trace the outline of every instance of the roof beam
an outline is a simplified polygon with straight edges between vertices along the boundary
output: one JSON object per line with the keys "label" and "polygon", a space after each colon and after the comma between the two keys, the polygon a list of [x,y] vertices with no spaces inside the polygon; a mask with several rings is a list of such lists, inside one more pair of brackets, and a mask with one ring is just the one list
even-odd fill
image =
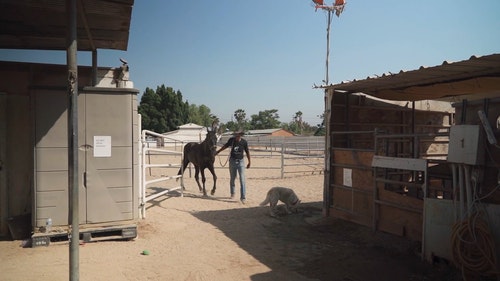
{"label": "roof beam", "polygon": [[[440,83],[424,86],[417,86],[400,89],[395,89],[379,90],[373,91],[374,96],[384,99],[407,101],[426,100],[424,99],[434,100],[456,96],[483,94],[496,92],[500,92],[498,85],[500,85],[500,77],[477,77],[479,78],[468,79],[460,81]],[[367,94],[372,94],[368,91]]]}
{"label": "roof beam", "polygon": [[83,0],[79,0],[78,2],[80,10],[79,13],[81,17],[89,42],[90,47],[91,45],[91,50],[93,51],[97,50],[96,49],[89,26],[87,16],[87,14]]}

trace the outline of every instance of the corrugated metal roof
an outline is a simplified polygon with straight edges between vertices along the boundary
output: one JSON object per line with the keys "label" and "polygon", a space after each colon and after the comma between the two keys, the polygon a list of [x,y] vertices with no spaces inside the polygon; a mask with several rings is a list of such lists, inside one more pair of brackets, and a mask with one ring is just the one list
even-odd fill
{"label": "corrugated metal roof", "polygon": [[355,93],[364,93],[376,97],[388,100],[399,100],[410,101],[430,99],[432,100],[447,99],[452,99],[461,96],[466,96],[470,99],[477,98],[482,98],[485,96],[500,96],[500,54],[494,54],[479,57],[473,56],[467,60],[456,62],[449,62],[445,61],[440,65],[432,67],[421,66],[418,70],[404,71],[402,70],[398,73],[385,73],[379,76],[371,77],[362,80],[344,81],[338,84],[323,87],[337,91]]}
{"label": "corrugated metal roof", "polygon": [[[67,25],[66,0],[0,0],[0,48],[9,49],[66,50],[67,43]],[[127,50],[132,9],[135,0],[77,0],[77,9],[78,13],[77,22],[77,42],[78,50],[88,51],[98,49],[108,49]]]}

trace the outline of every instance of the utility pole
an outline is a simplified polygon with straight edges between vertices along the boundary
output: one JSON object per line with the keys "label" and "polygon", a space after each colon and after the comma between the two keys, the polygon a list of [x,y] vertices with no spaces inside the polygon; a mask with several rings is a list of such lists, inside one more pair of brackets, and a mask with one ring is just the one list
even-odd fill
{"label": "utility pole", "polygon": [[330,30],[332,18],[332,12],[335,12],[338,18],[343,11],[345,6],[346,2],[345,0],[336,0],[330,5],[325,5],[324,0],[312,0],[315,6],[316,10],[321,9],[327,12],[327,33],[326,40],[327,38],[326,57],[326,71],[325,80],[323,81],[325,85],[329,85],[329,66],[330,46]]}

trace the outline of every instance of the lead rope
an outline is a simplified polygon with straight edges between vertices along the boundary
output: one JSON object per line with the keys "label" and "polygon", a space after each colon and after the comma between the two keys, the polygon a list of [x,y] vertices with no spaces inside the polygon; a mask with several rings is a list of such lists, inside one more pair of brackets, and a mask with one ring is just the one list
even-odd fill
{"label": "lead rope", "polygon": [[[223,165],[220,159],[220,155],[218,158],[219,160],[219,164],[223,167],[225,167],[227,164],[230,157],[231,153],[229,153],[227,159],[226,157],[226,161]],[[232,149],[232,147],[229,148],[231,148],[230,152]]]}

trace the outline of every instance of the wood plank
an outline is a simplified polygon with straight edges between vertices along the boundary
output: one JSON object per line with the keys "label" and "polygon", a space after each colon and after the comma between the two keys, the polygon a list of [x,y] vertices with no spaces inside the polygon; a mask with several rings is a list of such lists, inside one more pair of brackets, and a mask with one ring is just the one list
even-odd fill
{"label": "wood plank", "polygon": [[374,155],[376,156],[373,156],[372,165],[374,167],[387,168],[407,170],[416,171],[426,171],[427,167],[427,160],[423,159],[406,158],[390,157]]}
{"label": "wood plank", "polygon": [[423,200],[416,198],[408,196],[405,196],[398,193],[386,190],[382,187],[378,187],[378,199],[384,201],[395,203],[397,204],[406,206],[413,209],[423,210]]}
{"label": "wood plank", "polygon": [[[352,187],[363,190],[369,191],[373,191],[373,178],[371,166],[372,157],[374,152],[368,151],[333,150],[333,161],[335,166],[331,165],[331,169],[333,177],[333,183],[337,185],[344,185],[345,181],[344,176],[344,169],[351,169],[352,176],[350,180],[352,183]],[[347,167],[342,167],[343,164]]]}
{"label": "wood plank", "polygon": [[372,165],[372,160],[374,153],[371,151],[343,150],[336,150],[332,151],[334,163],[340,164],[344,163],[345,164],[355,165],[360,166],[364,168],[370,168]]}
{"label": "wood plank", "polygon": [[347,210],[362,216],[371,217],[373,210],[373,195],[369,193],[353,192],[353,190],[337,188],[333,189],[333,205],[341,209]]}
{"label": "wood plank", "polygon": [[422,237],[423,216],[414,212],[411,212],[391,207],[392,206],[380,206],[379,211],[378,230],[387,232],[405,237],[415,241],[421,241]]}

